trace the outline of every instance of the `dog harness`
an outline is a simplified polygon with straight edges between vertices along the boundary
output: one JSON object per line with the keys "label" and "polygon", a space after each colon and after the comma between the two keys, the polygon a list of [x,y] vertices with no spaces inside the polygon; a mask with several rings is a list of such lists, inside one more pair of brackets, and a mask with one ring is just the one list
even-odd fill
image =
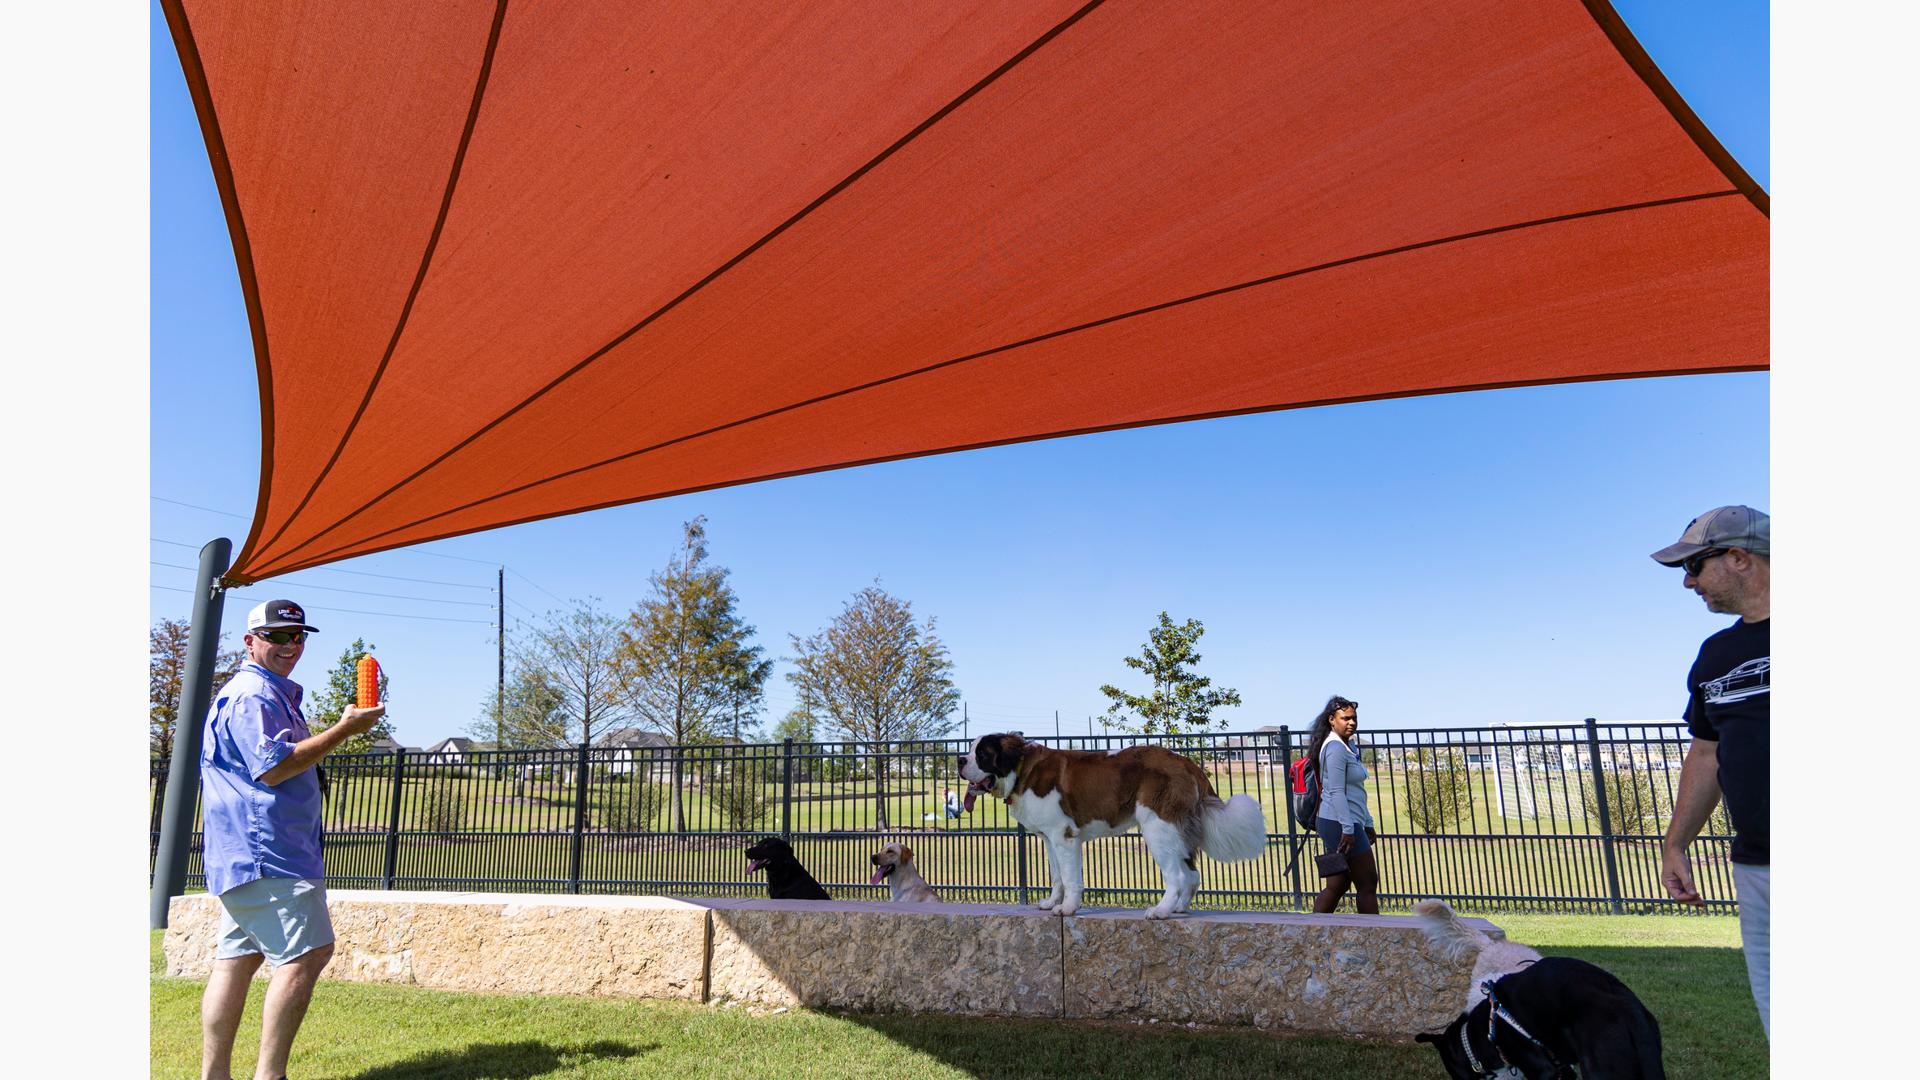
{"label": "dog harness", "polygon": [[1487,1040],[1489,1047],[1489,1061],[1484,1067],[1470,1046],[1469,1025],[1463,1024],[1460,1030],[1460,1045],[1475,1076],[1491,1076],[1509,1063],[1502,1061],[1496,1038],[1497,1024],[1503,1020],[1514,1031],[1544,1054],[1557,1073],[1561,1066],[1552,1052],[1530,1033],[1498,999],[1495,990],[1496,979],[1489,978],[1480,985],[1489,1005]]}

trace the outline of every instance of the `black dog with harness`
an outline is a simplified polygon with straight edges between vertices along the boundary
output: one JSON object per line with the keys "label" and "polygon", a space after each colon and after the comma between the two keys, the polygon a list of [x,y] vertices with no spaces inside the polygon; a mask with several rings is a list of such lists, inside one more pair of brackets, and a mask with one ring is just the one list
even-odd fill
{"label": "black dog with harness", "polygon": [[1461,1080],[1498,1075],[1503,1068],[1513,1067],[1531,1080],[1571,1080],[1577,1064],[1580,1076],[1665,1080],[1657,1021],[1626,985],[1597,965],[1568,957],[1546,957],[1517,972],[1481,984],[1487,998],[1454,1020],[1442,1034],[1420,1033],[1414,1038],[1434,1045],[1451,1077]]}

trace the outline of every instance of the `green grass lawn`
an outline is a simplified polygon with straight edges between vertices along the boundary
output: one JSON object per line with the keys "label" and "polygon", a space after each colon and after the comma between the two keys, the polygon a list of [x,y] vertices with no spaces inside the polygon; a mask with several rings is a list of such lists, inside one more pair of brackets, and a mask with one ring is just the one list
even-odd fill
{"label": "green grass lawn", "polygon": [[[459,1080],[635,1077],[913,1077],[917,1078],[1115,1076],[1141,1078],[1339,1075],[1350,1077],[1444,1077],[1432,1050],[1424,1046],[1215,1029],[925,1016],[832,1015],[799,1010],[770,1014],[677,1003],[515,995],[480,995],[323,981],[295,1049],[292,1073],[303,1080]],[[1502,915],[1493,917],[1517,941],[1602,964],[1631,986],[1660,1019],[1668,1071],[1674,1076],[1767,1077],[1767,1047],[1746,986],[1734,919],[1661,916]],[[197,1077],[199,980],[163,978],[157,931],[152,942],[151,1076]],[[236,1072],[247,1075],[257,1044],[261,988],[255,987],[236,1046]]]}

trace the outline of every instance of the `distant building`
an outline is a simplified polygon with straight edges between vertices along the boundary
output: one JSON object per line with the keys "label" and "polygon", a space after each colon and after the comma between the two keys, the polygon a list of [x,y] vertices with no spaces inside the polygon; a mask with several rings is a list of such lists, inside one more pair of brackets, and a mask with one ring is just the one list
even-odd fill
{"label": "distant building", "polygon": [[597,762],[604,762],[610,773],[621,774],[635,771],[637,761],[645,761],[649,767],[649,773],[656,779],[666,776],[672,767],[663,750],[673,745],[670,740],[657,732],[631,727],[615,728],[593,741],[596,748],[615,752],[596,757]]}
{"label": "distant building", "polygon": [[450,737],[442,740],[426,749],[424,753],[426,763],[440,765],[457,765],[465,763],[467,753],[480,748],[473,739],[462,737]]}

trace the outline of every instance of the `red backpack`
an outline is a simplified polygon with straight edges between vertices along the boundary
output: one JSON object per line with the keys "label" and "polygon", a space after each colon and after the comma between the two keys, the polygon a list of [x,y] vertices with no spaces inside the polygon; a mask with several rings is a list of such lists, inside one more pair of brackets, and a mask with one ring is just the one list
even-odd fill
{"label": "red backpack", "polygon": [[1303,756],[1293,762],[1290,768],[1290,787],[1295,819],[1298,826],[1307,831],[1314,831],[1321,795],[1317,774],[1310,757]]}

